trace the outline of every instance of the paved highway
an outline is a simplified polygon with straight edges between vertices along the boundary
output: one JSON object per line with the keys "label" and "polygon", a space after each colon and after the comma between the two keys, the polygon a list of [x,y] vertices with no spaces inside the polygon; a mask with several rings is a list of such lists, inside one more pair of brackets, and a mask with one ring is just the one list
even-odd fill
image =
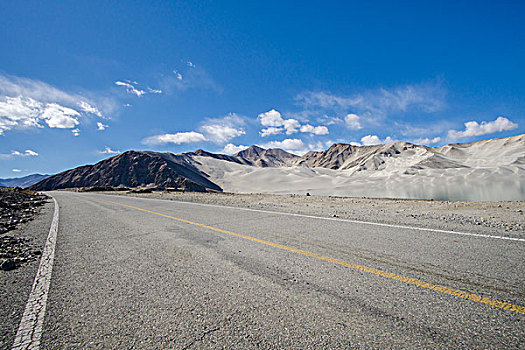
{"label": "paved highway", "polygon": [[525,242],[363,224],[178,202],[86,193],[52,192],[60,208],[53,269],[40,341],[43,349],[92,348],[188,349],[193,348],[322,348],[355,349],[384,348],[525,348]]}

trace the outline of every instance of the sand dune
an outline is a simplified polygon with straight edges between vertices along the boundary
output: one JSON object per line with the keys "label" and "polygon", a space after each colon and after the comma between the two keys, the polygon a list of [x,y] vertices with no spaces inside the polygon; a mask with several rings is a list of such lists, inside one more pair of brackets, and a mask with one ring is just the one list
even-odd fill
{"label": "sand dune", "polygon": [[[364,147],[348,146],[344,151],[342,146],[335,146],[332,154],[318,152],[305,156],[296,165],[288,166],[262,168],[204,156],[192,156],[198,169],[210,175],[210,180],[219,185],[224,191],[240,193],[289,193],[343,196],[372,197],[417,198],[451,200],[525,200],[525,168],[523,161],[525,154],[525,134],[509,138],[489,140],[468,144],[457,144],[436,148],[413,145],[408,143],[398,142],[387,145]],[[321,165],[339,168],[334,170]],[[346,151],[346,156],[337,156]]]}

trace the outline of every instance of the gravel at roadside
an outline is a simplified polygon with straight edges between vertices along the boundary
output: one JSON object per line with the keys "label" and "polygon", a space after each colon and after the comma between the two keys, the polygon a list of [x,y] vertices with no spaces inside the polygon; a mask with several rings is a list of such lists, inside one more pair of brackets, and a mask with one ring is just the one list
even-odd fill
{"label": "gravel at roadside", "polygon": [[19,188],[4,188],[0,187],[0,270],[8,271],[16,268],[30,261],[36,260],[40,257],[41,253],[40,249],[36,247],[33,241],[30,237],[21,236],[16,229],[25,223],[32,220],[46,202],[49,197],[32,191],[23,190]]}

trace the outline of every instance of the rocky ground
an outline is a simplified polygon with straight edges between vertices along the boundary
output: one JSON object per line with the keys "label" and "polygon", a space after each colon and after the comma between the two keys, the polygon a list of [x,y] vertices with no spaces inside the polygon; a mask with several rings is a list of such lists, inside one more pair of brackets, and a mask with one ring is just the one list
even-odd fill
{"label": "rocky ground", "polygon": [[357,220],[443,229],[513,237],[525,238],[525,201],[468,202],[458,201],[418,200],[369,198],[359,198],[324,196],[290,195],[213,193],[154,192],[150,193],[128,193],[120,192],[115,194],[183,201],[286,212],[310,215],[336,217]]}
{"label": "rocky ground", "polygon": [[46,202],[49,197],[32,191],[23,190],[19,188],[8,188],[0,187],[0,270],[12,270],[24,263],[38,259],[41,254],[40,248],[36,246],[31,238],[23,237],[18,236],[15,229],[24,223],[33,219],[35,215]]}

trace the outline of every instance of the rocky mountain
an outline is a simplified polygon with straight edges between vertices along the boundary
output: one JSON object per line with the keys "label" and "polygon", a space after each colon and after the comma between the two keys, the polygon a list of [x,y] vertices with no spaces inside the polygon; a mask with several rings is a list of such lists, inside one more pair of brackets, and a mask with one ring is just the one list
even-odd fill
{"label": "rocky mountain", "polygon": [[93,165],[82,166],[50,177],[32,186],[35,190],[46,190],[75,187],[108,186],[171,188],[199,191],[213,191],[276,193],[306,193],[329,195],[481,200],[525,200],[525,135],[463,144],[453,144],[440,147],[428,147],[405,142],[396,142],[384,145],[360,146],[338,143],[324,151],[309,152],[301,157],[279,149],[265,149],[255,145],[233,155],[215,154],[202,150],[178,155],[145,151],[129,151]]}
{"label": "rocky mountain", "polygon": [[233,155],[233,157],[239,160],[243,164],[261,167],[278,167],[292,165],[294,161],[300,158],[300,157],[285,151],[281,149],[265,149],[254,145],[248,148]]}
{"label": "rocky mountain", "polygon": [[184,154],[190,156],[212,157],[211,158],[223,160],[241,164],[265,168],[266,167],[279,167],[291,165],[300,158],[299,156],[292,154],[281,149],[265,149],[255,145],[254,145],[231,156],[211,153],[200,149],[194,152]]}
{"label": "rocky mountain", "polygon": [[92,165],[81,166],[52,176],[32,186],[31,189],[38,190],[50,190],[68,188],[74,188],[98,186],[105,187],[129,187],[146,186],[160,188],[177,188],[182,190],[201,191],[223,191],[220,187],[209,180],[207,175],[198,170],[185,155],[174,155],[170,153],[163,153],[144,151],[128,151]]}
{"label": "rocky mountain", "polygon": [[0,179],[0,186],[9,187],[18,187],[25,188],[29,187],[50,176],[50,175],[35,174],[31,174],[23,177],[17,178],[10,178]]}

